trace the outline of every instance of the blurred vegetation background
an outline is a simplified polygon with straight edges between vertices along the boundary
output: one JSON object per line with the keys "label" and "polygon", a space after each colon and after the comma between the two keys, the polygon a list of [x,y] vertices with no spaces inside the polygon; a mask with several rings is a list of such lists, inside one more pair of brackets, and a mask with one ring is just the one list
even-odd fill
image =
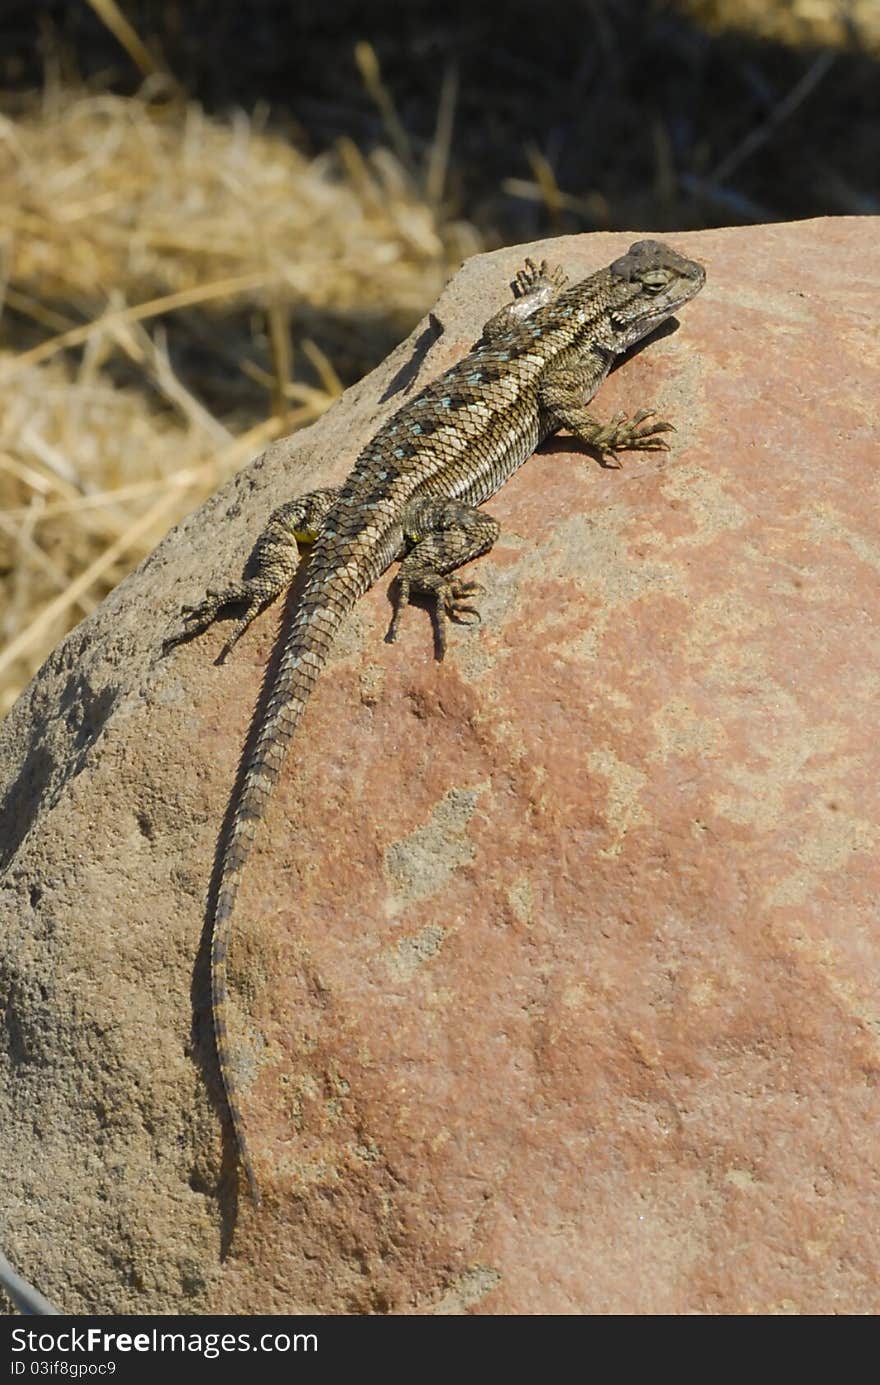
{"label": "blurred vegetation background", "polygon": [[412,328],[465,256],[496,245],[589,230],[661,231],[880,211],[880,0],[548,0],[490,5],[338,0],[3,0],[0,23],[0,715],[53,647],[176,522],[272,439],[312,421]]}

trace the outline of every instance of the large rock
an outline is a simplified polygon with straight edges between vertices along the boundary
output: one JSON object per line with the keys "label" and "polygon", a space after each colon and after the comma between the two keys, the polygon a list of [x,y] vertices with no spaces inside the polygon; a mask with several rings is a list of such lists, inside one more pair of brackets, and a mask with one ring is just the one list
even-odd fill
{"label": "large rock", "polygon": [[[466,350],[523,255],[510,249],[466,264],[423,329],[314,428],[276,445],[176,531],[55,653],[5,722],[0,750],[5,793],[2,990],[6,1039],[0,1101],[5,1249],[19,1270],[66,1311],[278,1311],[494,1313],[876,1312],[880,1272],[880,1047],[878,635],[877,298],[880,273],[876,222],[854,219],[668,236],[708,265],[707,289],[681,313],[681,331],[652,344],[608,381],[597,401],[603,415],[653,404],[678,424],[670,455],[633,454],[615,471],[562,439],[547,445],[490,504],[504,535],[477,570],[486,587],[482,628],[454,630],[446,663],[435,663],[427,613],[410,609],[397,646],[387,646],[388,580],[363,600],[315,694],[245,877],[231,962],[231,1036],[242,1066],[242,1104],[264,1191],[263,1208],[234,1203],[233,1155],[216,1076],[199,945],[217,840],[280,612],[261,617],[224,667],[215,665],[222,627],[163,659],[159,646],[180,605],[237,573],[268,513],[281,499],[342,475],[379,420]],[[580,275],[625,250],[633,235],[580,236],[532,247]]]}

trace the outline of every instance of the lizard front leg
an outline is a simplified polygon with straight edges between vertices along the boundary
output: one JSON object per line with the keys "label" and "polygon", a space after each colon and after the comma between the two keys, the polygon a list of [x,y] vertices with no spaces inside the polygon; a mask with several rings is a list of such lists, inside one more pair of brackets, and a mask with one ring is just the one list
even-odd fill
{"label": "lizard front leg", "polygon": [[530,259],[526,259],[522,268],[518,270],[511,285],[515,301],[507,305],[489,319],[483,329],[482,339],[487,342],[496,341],[515,328],[539,309],[552,303],[567,284],[567,276],[559,266],[551,270],[545,260],[538,266]]}
{"label": "lizard front leg", "polygon": [[631,419],[620,413],[604,424],[593,416],[583,402],[585,396],[590,399],[607,372],[607,357],[592,356],[580,367],[569,367],[548,371],[540,385],[539,395],[541,407],[552,421],[553,428],[565,427],[580,440],[604,454],[636,449],[657,450],[668,449],[668,444],[661,434],[674,430],[672,423],[656,418],[654,410],[639,410]]}
{"label": "lizard front leg", "polygon": [[246,609],[235,625],[217,660],[222,662],[256,616],[292,582],[300,562],[300,545],[312,543],[317,537],[327,513],[337,498],[338,488],[328,488],[315,491],[282,505],[273,512],[248,561],[243,579],[219,591],[209,590],[201,604],[183,607],[184,619],[181,628],[164,641],[165,651],[202,632],[230,605],[245,605]]}
{"label": "lizard front leg", "polygon": [[444,658],[446,646],[446,617],[460,623],[477,623],[480,615],[468,601],[482,590],[478,582],[450,580],[449,574],[465,563],[487,552],[497,539],[500,529],[496,520],[481,510],[457,501],[429,499],[413,502],[404,518],[404,534],[409,549],[397,573],[395,610],[388,636],[390,642],[396,638],[402,613],[413,594],[426,595],[434,600],[439,658]]}

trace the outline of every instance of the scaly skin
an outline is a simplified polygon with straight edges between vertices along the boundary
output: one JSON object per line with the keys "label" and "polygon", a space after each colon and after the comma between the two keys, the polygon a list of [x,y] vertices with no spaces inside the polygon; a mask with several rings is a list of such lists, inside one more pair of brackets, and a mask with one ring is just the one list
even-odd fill
{"label": "scaly skin", "polygon": [[225,655],[261,609],[291,583],[299,565],[299,543],[313,544],[300,600],[287,632],[266,710],[247,764],[225,848],[213,921],[211,966],[214,1028],[220,1069],[240,1157],[254,1202],[259,1203],[258,1185],[233,1080],[226,1021],[227,955],[238,886],[259,824],[309,696],[340,625],[361,595],[399,558],[396,607],[389,635],[396,636],[401,615],[413,593],[428,596],[435,605],[440,658],[445,650],[445,622],[479,619],[471,601],[479,587],[451,576],[461,565],[489,550],[500,533],[497,522],[478,508],[526,461],[540,442],[562,426],[605,455],[629,449],[665,449],[669,425],[646,410],[602,424],[586,409],[616,357],[664,322],[703,287],[705,270],[659,242],[642,241],[609,266],[568,288],[563,273],[527,262],[514,281],[514,301],[492,317],[472,351],[393,415],[363,450],[341,489],[316,491],[276,509],[253,554],[250,577],[186,610],[183,627],[166,642],[169,647],[205,629],[230,603],[247,606],[225,646]]}

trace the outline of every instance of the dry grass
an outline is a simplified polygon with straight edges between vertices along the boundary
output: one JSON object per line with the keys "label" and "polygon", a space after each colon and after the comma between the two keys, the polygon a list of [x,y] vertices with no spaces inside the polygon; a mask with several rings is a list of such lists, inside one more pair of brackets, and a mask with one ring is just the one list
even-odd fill
{"label": "dry grass", "polygon": [[760,38],[792,44],[842,46],[851,42],[854,36],[866,52],[880,53],[880,8],[876,0],[680,0],[682,9],[712,31],[738,30]]}
{"label": "dry grass", "polygon": [[[0,713],[4,712],[49,651],[174,524],[271,439],[317,418],[342,390],[340,359],[349,378],[367,367],[418,319],[463,256],[480,248],[476,233],[465,224],[444,224],[436,211],[444,151],[436,146],[424,194],[398,154],[380,150],[367,161],[346,141],[332,154],[310,160],[245,116],[228,123],[208,119],[197,106],[52,90],[22,119],[0,121],[0,233],[4,338],[0,352],[0,599],[4,648],[0,649]],[[328,337],[333,363],[316,337]],[[188,387],[176,362],[184,358]]]}

